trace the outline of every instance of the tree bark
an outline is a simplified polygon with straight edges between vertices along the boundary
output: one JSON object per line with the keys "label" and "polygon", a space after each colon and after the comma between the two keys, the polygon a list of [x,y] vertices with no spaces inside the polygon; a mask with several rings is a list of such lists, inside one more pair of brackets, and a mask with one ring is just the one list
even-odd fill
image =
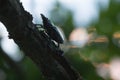
{"label": "tree bark", "polygon": [[46,80],[82,80],[78,72],[74,70],[65,58],[65,57],[61,55],[61,51],[49,38],[44,32],[39,32],[38,30],[32,21],[33,19],[32,15],[26,11],[24,9],[22,5],[23,4],[18,1],[20,0],[0,0],[0,21],[4,24],[7,29],[7,30],[9,33],[9,38],[12,38],[15,42],[20,48],[20,49],[24,51],[25,55],[31,58],[32,60],[38,67],[42,72]]}

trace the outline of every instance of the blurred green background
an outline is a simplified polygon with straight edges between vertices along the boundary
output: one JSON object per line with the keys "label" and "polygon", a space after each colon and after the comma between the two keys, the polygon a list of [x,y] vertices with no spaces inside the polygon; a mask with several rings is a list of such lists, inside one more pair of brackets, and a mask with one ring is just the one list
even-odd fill
{"label": "blurred green background", "polygon": [[[68,60],[73,67],[80,73],[84,80],[120,80],[119,74],[120,72],[120,1],[118,0],[106,0],[108,1],[105,5],[103,0],[97,0],[98,2],[99,3],[95,3],[96,7],[96,14],[98,15],[93,15],[93,17],[90,17],[89,21],[85,21],[84,17],[82,21],[82,16],[86,15],[79,15],[77,18],[81,18],[79,22],[79,19],[75,23],[75,14],[74,10],[69,9],[66,5],[59,1],[55,0],[50,10],[48,6],[46,9],[42,9],[46,12],[44,14],[48,16],[51,21],[56,25],[57,25],[65,41],[64,44],[61,44],[61,48],[63,49],[65,53],[64,55]],[[0,26],[0,34],[1,40],[0,38],[1,43],[0,60],[0,80],[22,80],[21,76],[23,76],[28,80],[43,80],[41,73],[34,63],[27,57],[25,57],[23,52],[19,50],[19,48],[15,44],[13,45],[14,41],[12,41],[6,40],[7,36],[7,32],[2,32],[3,26],[5,30],[5,28],[1,23]],[[32,13],[35,16],[34,23],[41,23],[41,20],[40,15],[34,14],[35,10],[35,8],[34,10],[36,4],[37,3],[28,1],[28,3],[32,5],[33,6],[28,9],[29,12],[30,8]],[[4,53],[8,54],[13,61],[15,61],[19,68],[24,74],[19,74],[16,70],[10,62],[4,55]],[[78,6],[77,8],[73,6],[72,7],[77,10],[81,9],[82,6],[75,4]],[[87,6],[88,3],[84,3],[83,5],[86,5],[88,11],[90,11],[89,9],[89,5]],[[41,12],[39,11],[38,10],[39,14],[43,12],[41,7]],[[90,15],[91,12],[86,13]],[[11,52],[10,48],[12,46],[12,50]],[[85,8],[84,6],[83,10],[83,12]],[[25,5],[24,3],[23,1],[23,5]],[[94,0],[89,0],[92,1]],[[42,0],[41,3],[42,5]],[[7,46],[10,45],[11,45],[11,46]]]}

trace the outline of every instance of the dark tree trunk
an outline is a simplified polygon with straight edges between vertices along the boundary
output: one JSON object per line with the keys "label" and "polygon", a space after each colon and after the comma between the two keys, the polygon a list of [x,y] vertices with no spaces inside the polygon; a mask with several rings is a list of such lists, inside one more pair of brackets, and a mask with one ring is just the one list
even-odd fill
{"label": "dark tree trunk", "polygon": [[80,74],[76,72],[67,61],[64,56],[60,55],[60,49],[54,44],[49,39],[47,35],[42,32],[40,33],[35,26],[32,21],[33,19],[32,15],[26,11],[24,9],[22,5],[23,4],[18,1],[20,0],[0,0],[0,21],[6,26],[7,30],[9,33],[9,38],[10,38],[14,39],[15,43],[19,46],[21,50],[23,50],[26,56],[30,57],[33,61],[38,67],[42,72],[46,80],[82,80],[79,75]]}

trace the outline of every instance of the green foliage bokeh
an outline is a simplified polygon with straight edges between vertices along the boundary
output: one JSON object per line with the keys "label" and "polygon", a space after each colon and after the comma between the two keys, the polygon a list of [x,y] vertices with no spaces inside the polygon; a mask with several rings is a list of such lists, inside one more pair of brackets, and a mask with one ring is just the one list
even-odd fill
{"label": "green foliage bokeh", "polygon": [[[97,22],[89,24],[92,26],[94,26],[95,30],[96,31],[90,32],[94,34],[95,34],[94,39],[98,38],[96,37],[105,36],[108,40],[108,42],[96,42],[93,40],[88,46],[88,44],[85,46],[81,48],[73,48],[71,46],[65,54],[65,56],[73,67],[80,73],[84,80],[105,80],[99,76],[96,71],[96,66],[95,68],[94,64],[107,63],[114,57],[120,57],[120,49],[119,51],[120,45],[119,43],[120,37],[114,38],[113,36],[116,32],[120,33],[120,2],[115,2],[117,1],[110,0],[109,6],[108,9],[103,11],[102,9],[100,12],[99,19]],[[73,13],[58,2],[54,5],[54,7],[50,13],[51,21],[52,19],[53,23],[61,27],[63,30],[68,41],[69,37],[69,36],[73,29],[75,28],[73,20]],[[26,80],[43,80],[42,76],[40,71],[33,62],[29,59],[25,57],[21,62],[19,62],[21,66],[24,71],[25,77],[26,75]],[[0,69],[1,69],[5,72],[7,77],[6,80],[18,80],[17,74],[15,73],[11,67],[8,67],[4,64],[7,64],[5,59],[0,54]],[[90,27],[88,28],[92,28],[94,27]],[[108,80],[109,78],[105,79]],[[89,34],[89,31],[88,32]]]}

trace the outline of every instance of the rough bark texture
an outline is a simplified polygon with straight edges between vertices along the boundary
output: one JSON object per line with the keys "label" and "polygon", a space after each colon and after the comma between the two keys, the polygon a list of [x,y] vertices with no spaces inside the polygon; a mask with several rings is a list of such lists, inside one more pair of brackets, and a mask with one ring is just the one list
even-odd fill
{"label": "rough bark texture", "polygon": [[50,40],[49,40],[48,36],[43,33],[44,32],[39,32],[35,26],[32,21],[33,18],[31,14],[30,14],[26,11],[24,9],[22,5],[23,4],[18,1],[20,0],[0,0],[0,21],[6,26],[7,30],[9,33],[9,38],[10,38],[14,39],[15,43],[23,50],[26,56],[30,57],[33,61],[38,67],[42,72],[46,80],[82,80],[79,75],[69,64],[65,58],[65,57],[60,54],[60,49]]}

